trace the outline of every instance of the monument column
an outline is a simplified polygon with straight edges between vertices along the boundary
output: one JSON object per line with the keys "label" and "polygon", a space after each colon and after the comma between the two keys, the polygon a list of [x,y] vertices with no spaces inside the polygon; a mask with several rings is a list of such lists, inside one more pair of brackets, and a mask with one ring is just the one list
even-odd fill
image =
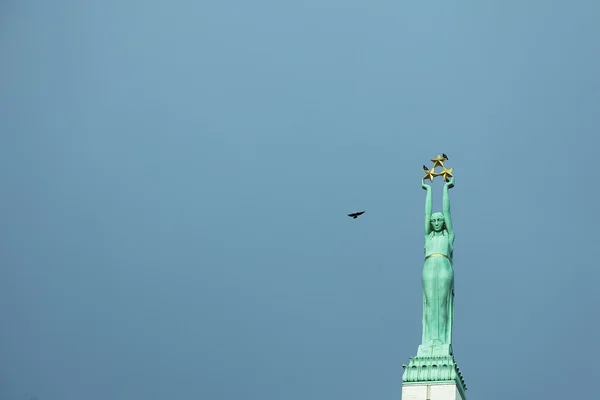
{"label": "monument column", "polygon": [[[431,160],[434,166],[430,169],[424,165],[425,175],[422,181],[422,188],[426,190],[424,234],[425,249],[422,277],[423,300],[422,339],[415,357],[411,357],[408,365],[403,365],[404,371],[402,379],[402,400],[465,400],[466,385],[454,357],[452,346],[452,331],[454,316],[454,267],[453,258],[454,233],[450,210],[449,190],[455,186],[451,168],[446,168],[443,163],[449,159],[444,153]],[[446,182],[443,188],[442,212],[432,213],[432,186],[425,184],[426,179],[433,181],[439,175]],[[442,172],[435,172],[435,167],[442,167]]]}

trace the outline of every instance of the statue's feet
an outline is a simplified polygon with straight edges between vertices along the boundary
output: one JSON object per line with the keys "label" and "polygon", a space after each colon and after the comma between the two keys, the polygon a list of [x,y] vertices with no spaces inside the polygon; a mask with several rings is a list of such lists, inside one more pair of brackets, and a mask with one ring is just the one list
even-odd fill
{"label": "statue's feet", "polygon": [[445,356],[452,354],[451,344],[444,344],[439,340],[430,340],[424,344],[420,345],[418,349],[417,356]]}
{"label": "statue's feet", "polygon": [[428,347],[433,347],[438,346],[443,344],[443,342],[441,340],[437,339],[432,339],[423,344],[423,346]]}

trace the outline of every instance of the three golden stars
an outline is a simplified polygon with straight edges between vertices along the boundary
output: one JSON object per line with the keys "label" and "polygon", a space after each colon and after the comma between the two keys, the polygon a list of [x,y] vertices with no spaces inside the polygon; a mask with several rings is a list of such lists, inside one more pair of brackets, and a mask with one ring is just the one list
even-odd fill
{"label": "three golden stars", "polygon": [[[422,166],[425,171],[425,175],[423,178],[424,180],[429,179],[431,182],[437,176],[441,176],[447,183],[449,180],[449,178],[453,177],[452,170],[453,172],[453,168],[446,168],[442,162],[449,160],[445,153],[440,156],[439,153],[436,158],[430,159],[433,163],[433,167],[429,170],[426,166]],[[443,170],[439,173],[435,172],[435,168],[439,166]]]}

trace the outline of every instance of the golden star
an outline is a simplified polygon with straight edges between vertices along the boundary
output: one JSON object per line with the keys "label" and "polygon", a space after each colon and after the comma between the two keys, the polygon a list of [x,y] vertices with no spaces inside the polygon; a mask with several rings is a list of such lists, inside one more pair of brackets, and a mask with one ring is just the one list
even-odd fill
{"label": "golden star", "polygon": [[437,172],[436,174],[433,167],[431,170],[425,170],[425,175],[423,179],[428,179],[432,182],[435,176],[438,176]]}
{"label": "golden star", "polygon": [[438,154],[436,158],[430,160],[434,163],[433,168],[437,167],[438,166],[444,167],[443,162],[444,161],[448,160],[447,159],[446,157],[443,157]]}
{"label": "golden star", "polygon": [[453,168],[448,168],[450,169],[445,168],[442,164],[443,171],[440,173],[436,175],[442,176],[445,181],[447,182],[449,177],[453,177],[452,170],[453,172]]}

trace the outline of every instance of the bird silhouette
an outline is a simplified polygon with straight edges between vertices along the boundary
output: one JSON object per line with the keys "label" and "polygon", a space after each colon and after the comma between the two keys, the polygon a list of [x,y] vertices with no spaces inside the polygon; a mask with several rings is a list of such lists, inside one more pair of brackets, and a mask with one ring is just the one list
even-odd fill
{"label": "bird silhouette", "polygon": [[447,160],[448,160],[448,156],[446,154],[442,153],[442,157],[446,159]]}
{"label": "bird silhouette", "polygon": [[365,213],[365,211],[360,211],[362,212],[357,212],[349,214],[348,215],[348,216],[354,218],[352,219],[356,219],[359,216]]}
{"label": "bird silhouette", "polygon": [[424,165],[423,164],[423,169],[426,171],[430,170]]}

